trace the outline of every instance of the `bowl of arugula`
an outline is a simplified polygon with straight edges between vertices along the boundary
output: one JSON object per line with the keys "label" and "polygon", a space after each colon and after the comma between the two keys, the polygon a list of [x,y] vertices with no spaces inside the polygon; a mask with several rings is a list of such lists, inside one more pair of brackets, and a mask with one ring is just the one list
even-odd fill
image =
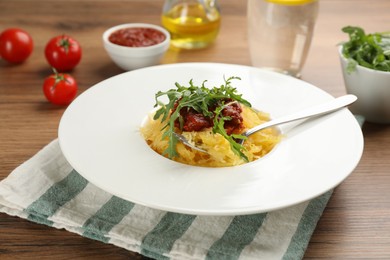
{"label": "bowl of arugula", "polygon": [[349,35],[349,41],[342,43],[339,48],[339,52],[345,86],[348,93],[356,95],[359,99],[349,108],[353,113],[364,116],[366,121],[375,123],[390,124],[390,32],[384,33],[378,33],[366,34],[362,28],[358,27],[347,26],[341,30]]}

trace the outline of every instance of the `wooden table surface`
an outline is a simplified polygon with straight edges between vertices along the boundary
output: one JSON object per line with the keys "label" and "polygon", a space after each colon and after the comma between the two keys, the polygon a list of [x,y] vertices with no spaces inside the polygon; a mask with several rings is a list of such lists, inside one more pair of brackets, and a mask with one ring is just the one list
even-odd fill
{"label": "wooden table surface", "polygon": [[[81,43],[84,52],[82,61],[71,74],[79,81],[79,94],[101,80],[123,72],[112,63],[103,49],[101,35],[106,28],[118,24],[132,22],[143,22],[159,24],[163,0],[70,0],[66,1],[44,0],[0,0],[0,30],[10,27],[21,27],[32,35],[35,45],[34,53],[25,63],[14,66],[0,59],[0,180],[6,177],[16,167],[28,159],[57,136],[58,123],[65,108],[52,105],[45,100],[42,91],[42,80],[52,72],[43,55],[44,46],[51,37],[65,33],[71,35]],[[366,123],[363,129],[365,140],[365,149],[361,161],[350,177],[337,187],[313,235],[305,255],[305,259],[331,258],[336,259],[379,258],[390,259],[390,126]],[[313,84],[335,96],[344,94],[345,90],[336,49],[337,44],[347,38],[340,30],[344,25],[361,25],[367,32],[390,31],[390,0],[322,0],[320,4],[320,11],[310,53],[302,74],[302,79]],[[58,230],[0,213],[0,259],[31,258],[70,259],[74,258],[121,259],[143,258],[136,254],[114,246],[87,239],[63,230]],[[246,1],[221,0],[222,26],[217,41],[210,48],[196,51],[178,51],[170,50],[164,58],[163,63],[203,61],[251,65],[247,48],[246,21]]]}

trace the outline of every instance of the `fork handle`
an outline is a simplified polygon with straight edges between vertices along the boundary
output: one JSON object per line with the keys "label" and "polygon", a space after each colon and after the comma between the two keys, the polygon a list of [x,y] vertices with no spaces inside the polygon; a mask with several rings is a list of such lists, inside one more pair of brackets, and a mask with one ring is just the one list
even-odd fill
{"label": "fork handle", "polygon": [[312,107],[299,111],[295,113],[280,117],[264,123],[250,129],[243,133],[244,136],[249,136],[254,133],[269,127],[298,120],[310,117],[322,115],[330,113],[340,109],[349,105],[356,101],[357,97],[354,95],[349,94],[334,99],[326,103]]}

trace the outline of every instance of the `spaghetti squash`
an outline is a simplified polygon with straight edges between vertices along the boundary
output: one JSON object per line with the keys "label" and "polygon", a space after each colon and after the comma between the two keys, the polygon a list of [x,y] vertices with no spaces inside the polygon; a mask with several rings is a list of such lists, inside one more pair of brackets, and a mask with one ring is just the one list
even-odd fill
{"label": "spaghetti squash", "polygon": [[[199,87],[194,85],[191,79],[189,88],[176,83],[176,89],[172,89],[166,92],[157,92],[156,97],[156,104],[158,110],[149,115],[147,122],[141,128],[141,132],[148,145],[156,152],[178,162],[197,166],[216,167],[234,166],[253,161],[269,153],[280,140],[280,135],[276,128],[268,128],[251,135],[247,138],[239,134],[246,130],[269,120],[269,114],[251,109],[251,104],[240,95],[236,93],[236,89],[231,86],[231,80],[240,78],[232,77],[219,87],[206,88],[204,83]],[[195,150],[178,141],[173,132],[180,133],[197,146],[207,151],[206,153]],[[166,104],[160,102],[158,98],[166,94],[170,101]],[[240,139],[245,139],[243,146],[236,141]]]}

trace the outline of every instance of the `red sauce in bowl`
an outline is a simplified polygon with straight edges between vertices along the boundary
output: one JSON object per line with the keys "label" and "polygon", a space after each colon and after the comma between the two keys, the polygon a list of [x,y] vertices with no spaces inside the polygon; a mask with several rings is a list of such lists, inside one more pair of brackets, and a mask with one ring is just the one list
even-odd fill
{"label": "red sauce in bowl", "polygon": [[152,28],[130,27],[126,28],[120,29],[112,33],[109,37],[110,42],[118,45],[130,47],[145,47],[155,45],[164,41],[167,37],[160,31]]}

